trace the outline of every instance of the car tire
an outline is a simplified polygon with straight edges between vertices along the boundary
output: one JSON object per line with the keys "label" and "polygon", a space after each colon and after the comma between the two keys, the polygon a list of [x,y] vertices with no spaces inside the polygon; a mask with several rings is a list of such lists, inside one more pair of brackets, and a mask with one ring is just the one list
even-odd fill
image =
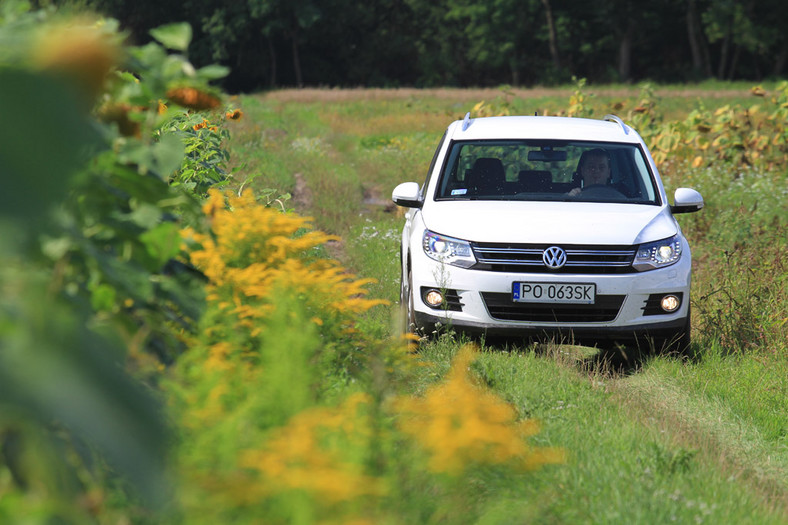
{"label": "car tire", "polygon": [[689,307],[688,309],[686,321],[684,328],[676,334],[673,345],[674,351],[683,356],[689,356],[691,344],[691,310]]}
{"label": "car tire", "polygon": [[684,326],[669,337],[655,338],[653,342],[654,346],[653,351],[658,354],[667,355],[669,354],[681,356],[687,356],[690,354],[691,334],[691,311],[688,309],[686,320]]}

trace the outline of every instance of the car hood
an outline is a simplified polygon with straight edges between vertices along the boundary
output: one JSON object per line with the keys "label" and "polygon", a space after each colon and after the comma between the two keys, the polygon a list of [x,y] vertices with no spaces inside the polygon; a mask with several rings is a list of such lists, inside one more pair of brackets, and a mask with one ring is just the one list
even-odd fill
{"label": "car hood", "polygon": [[431,202],[422,209],[422,217],[426,228],[437,233],[474,242],[487,242],[569,244],[637,244],[671,237],[678,232],[678,226],[666,206],[572,202],[453,201],[442,202]]}

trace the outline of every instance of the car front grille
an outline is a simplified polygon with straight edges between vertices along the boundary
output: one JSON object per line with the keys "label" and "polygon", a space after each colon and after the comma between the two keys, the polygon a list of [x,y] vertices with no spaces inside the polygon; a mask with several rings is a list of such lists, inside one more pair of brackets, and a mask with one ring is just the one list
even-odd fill
{"label": "car front grille", "polygon": [[482,292],[482,297],[489,313],[494,319],[517,321],[579,323],[608,322],[616,318],[625,298],[625,295],[597,295],[595,304],[590,305],[580,304],[555,304],[514,302],[511,293],[504,293]]}
{"label": "car front grille", "polygon": [[565,250],[567,258],[566,264],[561,269],[551,269],[544,264],[542,257],[545,249],[554,245],[544,244],[472,243],[472,250],[478,262],[472,268],[480,270],[517,273],[539,273],[564,274],[568,273],[591,274],[632,273],[636,271],[632,266],[636,248],[630,245],[613,245],[609,246],[589,245],[559,245]]}

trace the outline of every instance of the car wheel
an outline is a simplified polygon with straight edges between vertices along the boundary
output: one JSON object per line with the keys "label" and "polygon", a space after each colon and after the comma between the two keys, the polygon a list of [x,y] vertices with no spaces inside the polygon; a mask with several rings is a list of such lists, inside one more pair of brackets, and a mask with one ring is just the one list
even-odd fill
{"label": "car wheel", "polygon": [[676,334],[673,347],[679,355],[687,356],[690,354],[691,334],[691,312],[689,308],[688,309],[686,321],[684,328]]}
{"label": "car wheel", "polygon": [[691,334],[691,313],[689,308],[686,321],[683,327],[675,332],[672,336],[664,338],[655,338],[653,350],[657,353],[665,355],[670,354],[682,356],[688,356],[690,352]]}

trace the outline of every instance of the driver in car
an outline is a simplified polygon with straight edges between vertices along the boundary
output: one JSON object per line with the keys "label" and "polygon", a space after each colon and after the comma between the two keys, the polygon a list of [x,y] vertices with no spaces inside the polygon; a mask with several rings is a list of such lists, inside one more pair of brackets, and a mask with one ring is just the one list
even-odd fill
{"label": "driver in car", "polygon": [[577,196],[586,188],[593,186],[608,185],[611,176],[610,165],[610,161],[608,152],[600,148],[587,151],[583,153],[578,164],[577,172],[580,176],[582,180],[581,187],[574,188],[567,194],[570,196]]}

